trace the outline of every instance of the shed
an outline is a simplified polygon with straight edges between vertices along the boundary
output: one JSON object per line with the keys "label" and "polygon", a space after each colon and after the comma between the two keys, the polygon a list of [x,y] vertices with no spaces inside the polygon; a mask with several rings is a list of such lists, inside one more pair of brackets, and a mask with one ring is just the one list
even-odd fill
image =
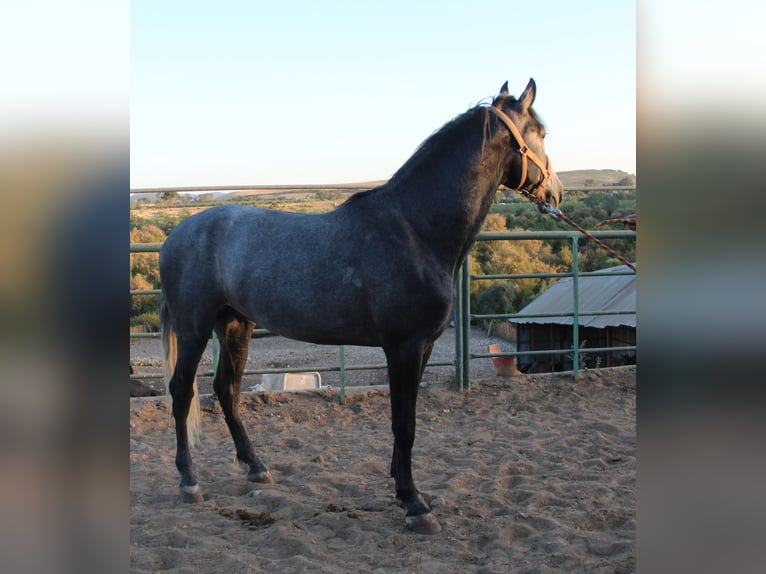
{"label": "shed", "polygon": [[[586,314],[578,317],[579,333],[580,365],[589,368],[635,364],[635,350],[588,352],[588,348],[636,346],[636,275],[625,265],[599,270],[606,275],[579,275],[579,313]],[[573,277],[566,277],[561,279],[519,312],[523,317],[508,319],[516,327],[517,347],[518,352],[530,350],[573,349]],[[572,369],[572,353],[544,355],[518,355],[518,369],[526,372],[560,371]],[[613,315],[588,315],[586,313],[621,313]],[[553,314],[570,316],[545,316]]]}

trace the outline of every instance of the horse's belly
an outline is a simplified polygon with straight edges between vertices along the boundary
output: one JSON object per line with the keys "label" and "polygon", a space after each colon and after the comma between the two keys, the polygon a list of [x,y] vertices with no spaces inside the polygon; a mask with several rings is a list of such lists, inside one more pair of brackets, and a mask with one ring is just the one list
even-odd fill
{"label": "horse's belly", "polygon": [[290,338],[318,344],[343,344],[367,346],[380,346],[380,338],[373,325],[362,298],[341,289],[334,294],[330,294],[309,290],[294,293],[286,286],[282,288],[276,288],[268,294],[263,293],[249,304],[240,305],[238,310],[256,323],[256,328],[264,328],[274,333]]}

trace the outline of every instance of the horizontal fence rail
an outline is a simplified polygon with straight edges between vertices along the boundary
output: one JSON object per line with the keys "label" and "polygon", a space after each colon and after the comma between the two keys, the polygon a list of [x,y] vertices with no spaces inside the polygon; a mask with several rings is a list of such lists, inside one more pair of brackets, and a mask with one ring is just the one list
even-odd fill
{"label": "horizontal fence rail", "polygon": [[[381,184],[385,181],[372,181],[365,183],[306,184],[298,184],[294,185],[284,184],[269,185],[265,184],[255,185],[198,186],[178,187],[157,187],[135,188],[130,189],[130,194],[194,193],[206,193],[242,191],[280,192],[293,191],[319,191],[328,190],[351,191],[364,191]],[[636,191],[636,185],[611,185],[607,186],[570,186],[565,189],[569,192]],[[514,191],[510,188],[500,186],[499,191]]]}
{"label": "horizontal fence rail", "polygon": [[[455,310],[455,360],[429,362],[426,367],[455,367],[455,389],[470,390],[470,359],[562,354],[573,354],[573,375],[577,379],[581,353],[635,351],[637,346],[596,347],[581,351],[578,342],[579,317],[606,315],[635,314],[635,311],[593,312],[579,310],[578,293],[579,277],[633,275],[633,271],[615,273],[595,272],[578,272],[578,241],[585,236],[575,231],[526,231],[522,232],[480,232],[476,241],[569,240],[572,251],[572,271],[558,273],[541,273],[474,275],[469,273],[469,255],[464,262],[458,275]],[[573,277],[573,313],[501,314],[470,314],[470,282],[475,281],[566,278]],[[573,317],[573,348],[567,349],[531,350],[492,353],[470,352],[470,326],[472,320],[503,320],[532,317]],[[197,193],[239,191],[306,191],[317,190],[359,191],[372,188],[376,183],[364,184],[290,185],[262,185],[150,188],[130,189],[131,194],[159,194],[167,192],[186,192]],[[245,370],[243,375],[294,373],[310,371],[340,373],[341,401],[345,396],[345,371],[387,369],[386,364],[362,365],[345,365],[344,346],[339,346],[338,367],[286,367]],[[575,186],[566,190],[583,192],[617,190],[635,191],[636,186]],[[130,253],[159,253],[162,243],[130,243]],[[599,239],[629,238],[635,239],[635,231],[591,231]],[[213,370],[197,373],[203,377],[214,376],[217,366],[217,342],[212,332],[213,346]],[[162,289],[130,289],[130,296],[159,296]],[[150,332],[130,332],[131,339],[159,338],[162,334]],[[161,379],[163,375],[132,375],[130,379]],[[265,329],[254,329],[253,338],[273,334]]]}

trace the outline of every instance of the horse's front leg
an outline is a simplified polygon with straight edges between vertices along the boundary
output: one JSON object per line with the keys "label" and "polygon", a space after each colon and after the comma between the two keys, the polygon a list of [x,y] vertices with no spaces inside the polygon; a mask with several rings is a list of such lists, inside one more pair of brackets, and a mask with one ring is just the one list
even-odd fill
{"label": "horse's front leg", "polygon": [[422,373],[423,362],[428,354],[422,345],[403,345],[395,348],[386,349],[389,377],[392,420],[392,429],[394,436],[394,450],[392,458],[391,473],[395,480],[396,495],[407,508],[405,520],[407,527],[418,533],[431,534],[441,531],[441,526],[431,513],[430,508],[416,488],[412,475],[411,456],[415,438],[417,393]]}

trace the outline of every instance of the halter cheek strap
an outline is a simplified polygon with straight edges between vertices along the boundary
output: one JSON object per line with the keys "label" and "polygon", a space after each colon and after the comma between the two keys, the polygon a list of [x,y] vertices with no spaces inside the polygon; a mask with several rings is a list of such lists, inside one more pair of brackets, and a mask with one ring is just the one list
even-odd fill
{"label": "halter cheek strap", "polygon": [[544,165],[540,159],[526,144],[522,135],[511,119],[499,108],[492,106],[490,108],[508,128],[519,146],[519,152],[522,158],[522,167],[520,181],[516,188],[517,190],[521,190],[526,181],[528,168],[528,159],[532,161],[540,170],[542,175],[542,179],[534,188],[545,188],[551,176],[551,171],[547,157]]}

